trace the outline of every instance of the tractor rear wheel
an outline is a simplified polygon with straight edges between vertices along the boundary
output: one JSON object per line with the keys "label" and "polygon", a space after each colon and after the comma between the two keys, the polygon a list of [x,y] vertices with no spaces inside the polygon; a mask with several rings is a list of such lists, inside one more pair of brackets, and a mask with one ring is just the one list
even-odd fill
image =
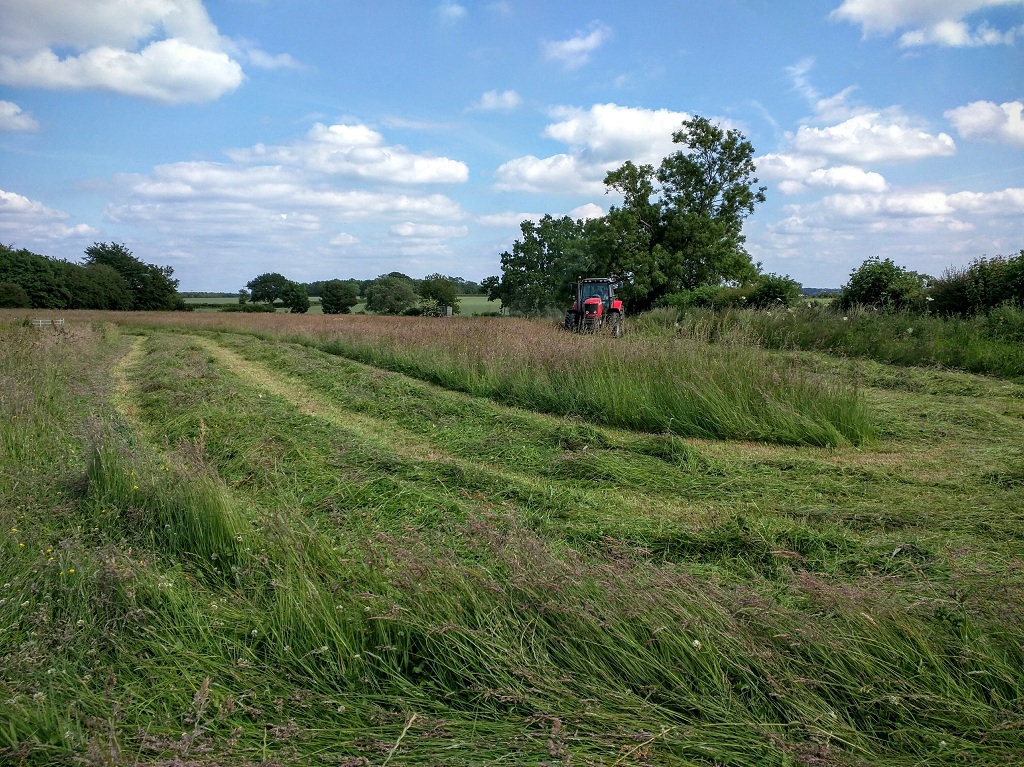
{"label": "tractor rear wheel", "polygon": [[612,316],[610,321],[611,329],[611,334],[613,338],[617,338],[621,337],[624,331],[624,319],[621,314],[617,313]]}

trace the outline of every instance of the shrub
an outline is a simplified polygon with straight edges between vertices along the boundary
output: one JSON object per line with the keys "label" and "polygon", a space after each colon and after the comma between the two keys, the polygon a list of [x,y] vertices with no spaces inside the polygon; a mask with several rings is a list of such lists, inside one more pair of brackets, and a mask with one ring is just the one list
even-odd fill
{"label": "shrub", "polygon": [[981,311],[987,311],[1005,302],[1013,302],[1024,307],[1024,249],[1018,257],[997,256],[991,259],[978,258],[965,268],[948,268],[932,286],[928,296],[933,300],[932,308],[939,313],[949,315],[955,314],[966,315]]}
{"label": "shrub", "polygon": [[741,287],[726,287],[715,285],[703,285],[691,290],[686,290],[671,294],[659,300],[657,305],[675,308],[681,313],[691,309],[738,307],[745,305],[752,290],[751,286]]}
{"label": "shrub", "polygon": [[748,298],[750,305],[759,308],[766,308],[774,306],[790,306],[794,304],[800,299],[802,292],[802,286],[787,275],[785,277],[773,274],[768,274],[760,276]]}
{"label": "shrub", "polygon": [[857,305],[900,311],[921,311],[926,305],[926,296],[925,289],[928,277],[899,267],[890,259],[881,260],[876,256],[869,258],[857,269],[852,272],[848,284],[842,288],[838,301],[839,308],[845,310]]}

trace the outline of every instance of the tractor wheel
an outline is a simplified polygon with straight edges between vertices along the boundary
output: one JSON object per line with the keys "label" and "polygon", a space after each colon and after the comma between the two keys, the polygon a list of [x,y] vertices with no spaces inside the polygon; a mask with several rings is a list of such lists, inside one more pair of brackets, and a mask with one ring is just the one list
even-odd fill
{"label": "tractor wheel", "polygon": [[613,338],[618,338],[622,336],[624,332],[624,319],[621,314],[615,314],[611,320],[611,334]]}
{"label": "tractor wheel", "polygon": [[563,324],[564,329],[571,331],[576,331],[576,317],[575,313],[570,310],[566,312]]}

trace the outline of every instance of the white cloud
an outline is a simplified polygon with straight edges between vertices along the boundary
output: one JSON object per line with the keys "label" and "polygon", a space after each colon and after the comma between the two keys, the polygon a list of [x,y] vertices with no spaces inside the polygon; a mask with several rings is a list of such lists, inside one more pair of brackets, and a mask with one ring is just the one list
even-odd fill
{"label": "white cloud", "polygon": [[790,232],[851,234],[881,234],[900,235],[911,231],[935,234],[939,231],[969,231],[990,226],[999,226],[999,220],[1011,222],[1024,215],[1024,188],[1008,188],[992,192],[961,192],[949,193],[925,189],[898,189],[879,194],[841,194],[829,195],[811,203],[789,206],[787,217],[772,229],[785,229]]}
{"label": "white cloud", "polygon": [[[461,216],[461,209],[446,196],[435,194],[420,195],[400,194],[384,190],[341,188],[318,183],[300,168],[288,168],[278,165],[251,166],[195,161],[156,166],[149,175],[128,175],[117,178],[127,202],[108,206],[107,215],[119,221],[142,217],[148,222],[174,228],[182,222],[203,220],[232,222],[235,212],[267,211],[275,220],[300,209],[314,211],[318,214],[352,220],[411,214],[448,219]],[[280,219],[291,225],[311,222],[292,217]]]}
{"label": "white cloud", "polygon": [[[8,85],[66,90],[96,89],[173,104],[211,101],[235,90],[244,79],[241,65],[228,54],[236,45],[221,37],[199,0],[135,0],[130,4],[117,0],[87,0],[71,3],[60,0],[0,0],[0,14],[5,18],[5,31],[0,37],[0,82]],[[249,45],[250,57],[263,63],[284,64],[284,59],[270,57]],[[74,53],[59,55],[54,51],[68,49]]]}
{"label": "white cloud", "polygon": [[1024,32],[1024,26],[1001,31],[995,29],[985,20],[972,29],[965,20],[969,16],[991,9],[1023,5],[1023,0],[844,0],[840,7],[832,12],[832,17],[860,25],[865,34],[877,33],[886,34],[902,29],[909,29],[900,37],[900,44],[909,47],[931,44],[944,46],[959,47],[1004,44],[1013,44],[1016,37]]}
{"label": "white cloud", "polygon": [[267,70],[288,69],[297,70],[304,69],[305,66],[289,54],[269,54],[250,41],[243,40],[230,44],[230,51],[244,59],[249,64],[257,68]]}
{"label": "white cloud", "polygon": [[914,125],[895,108],[886,111],[864,112],[835,125],[821,128],[804,125],[791,138],[794,147],[802,152],[840,158],[856,163],[909,161],[932,157],[953,155],[956,150],[952,137],[944,133],[933,135]]}
{"label": "white cloud", "polygon": [[579,194],[599,194],[604,190],[600,179],[596,178],[593,168],[582,167],[577,157],[569,154],[558,154],[544,158],[529,155],[513,159],[502,164],[495,172],[496,181],[495,188],[500,191],[520,191],[532,193]]}
{"label": "white cloud", "polygon": [[16,132],[23,131],[28,132],[38,130],[39,126],[38,122],[28,113],[24,112],[21,107],[14,103],[9,101],[0,100],[0,131],[5,131]]}
{"label": "white cloud", "polygon": [[571,107],[559,107],[552,110],[552,115],[559,121],[546,126],[543,135],[569,145],[576,152],[585,153],[598,162],[612,162],[618,164],[629,158],[638,163],[656,163],[676,148],[672,141],[672,133],[680,129],[683,121],[689,119],[691,115],[666,109],[652,110],[619,106],[613,103],[594,105],[588,110]]}
{"label": "white cloud", "polygon": [[359,243],[359,239],[358,238],[346,232],[340,232],[329,240],[329,244],[332,245],[344,247],[350,247]]}
{"label": "white cloud", "polygon": [[611,38],[612,32],[611,28],[600,22],[596,21],[591,23],[587,30],[578,32],[571,38],[555,41],[541,40],[541,48],[546,58],[560,63],[568,69],[578,68],[588,63],[592,54]]}
{"label": "white cloud", "polygon": [[380,133],[363,124],[337,124],[328,126],[318,122],[303,138],[289,145],[271,146],[260,144],[249,148],[230,150],[228,155],[237,163],[280,164],[291,167],[299,167],[311,172],[397,184],[461,183],[468,179],[469,171],[465,163],[447,158],[415,153],[400,145],[387,145]]}
{"label": "white cloud", "polygon": [[543,132],[544,136],[568,145],[569,151],[542,158],[531,155],[512,159],[496,170],[496,188],[503,191],[522,191],[536,193],[577,194],[599,195],[605,191],[603,181],[606,174],[628,160],[638,163],[659,163],[662,158],[678,148],[672,141],[672,135],[690,115],[663,109],[653,110],[625,107],[610,103],[594,105],[588,110],[572,107],[560,107],[551,111],[557,121],[548,125]]}
{"label": "white cloud", "polygon": [[65,212],[49,208],[40,202],[32,200],[19,194],[0,189],[0,241],[23,247],[36,246],[45,248],[49,244],[57,243],[71,239],[80,238],[84,241],[88,238],[96,235],[97,231],[86,224],[67,225],[72,216]]}
{"label": "white cloud", "polygon": [[833,194],[811,202],[787,205],[783,217],[760,230],[757,236],[747,238],[754,256],[774,268],[791,269],[795,266],[806,273],[805,284],[837,288],[843,281],[833,276],[854,269],[868,255],[876,254],[894,258],[901,266],[936,276],[957,261],[964,263],[979,255],[1015,252],[1020,248],[1019,222],[1024,215],[1024,188],[1010,188],[991,192],[945,192],[928,189],[891,189],[879,194]]}
{"label": "white cloud", "polygon": [[210,50],[218,50],[222,40],[200,0],[133,0],[129,3],[119,0],[31,0],[0,0],[0,13],[3,17],[5,31],[0,37],[0,51],[18,54],[32,53],[42,48],[55,47],[84,51],[99,46],[130,48],[142,41],[158,38],[181,39]]}
{"label": "white cloud", "polygon": [[0,82],[13,86],[73,90],[95,89],[150,99],[167,104],[211,101],[238,87],[244,79],[240,65],[225,54],[201,49],[179,40],[171,39],[154,42],[138,53],[106,47],[93,48],[80,56],[60,59],[51,50],[41,51],[28,58],[0,57]]}
{"label": "white cloud", "polygon": [[391,226],[392,233],[399,237],[411,239],[446,239],[454,237],[465,237],[468,233],[468,228],[464,226],[455,226],[419,223],[406,221]]}
{"label": "white cloud", "polygon": [[968,139],[977,139],[990,140],[1013,144],[1024,145],[1024,104],[1020,101],[1006,102],[1000,105],[987,101],[977,101],[948,111],[943,114],[955,127],[961,137]]}
{"label": "white cloud", "polygon": [[574,220],[588,220],[600,218],[606,215],[606,211],[602,208],[594,203],[586,203],[569,211],[567,215]]}
{"label": "white cloud", "polygon": [[778,190],[786,195],[805,192],[812,188],[856,192],[881,192],[888,188],[885,178],[880,174],[849,165],[826,167],[826,162],[824,158],[812,155],[801,155],[780,153],[765,155],[754,159],[759,174],[765,178],[779,180]]}
{"label": "white cloud", "polygon": [[436,8],[436,13],[442,21],[450,23],[460,20],[467,15],[467,11],[465,7],[455,2],[445,2]]}
{"label": "white cloud", "polygon": [[476,217],[476,222],[483,226],[518,230],[521,222],[525,220],[538,221],[545,215],[541,213],[535,213],[511,211],[503,211],[498,213],[488,214],[484,214]]}
{"label": "white cloud", "polygon": [[[282,271],[294,279],[320,279],[378,268],[380,252],[402,255],[417,249],[425,256],[445,256],[452,239],[468,236],[465,210],[447,195],[420,191],[418,184],[464,180],[465,165],[388,144],[383,135],[365,125],[355,123],[331,126],[319,124],[293,143],[231,150],[225,162],[195,161],[159,165],[147,173],[115,177],[116,196],[103,212],[106,219],[120,226],[153,232],[152,248],[165,255],[150,255],[155,262],[185,265],[184,280],[191,271],[206,281],[216,269],[219,279],[244,280],[263,271]],[[207,253],[210,263],[200,270],[186,254]],[[338,265],[342,256],[348,266]]]}
{"label": "white cloud", "polygon": [[515,90],[507,90],[500,92],[496,90],[492,90],[484,93],[479,101],[475,104],[473,108],[483,111],[510,111],[515,109],[522,103],[522,99]]}

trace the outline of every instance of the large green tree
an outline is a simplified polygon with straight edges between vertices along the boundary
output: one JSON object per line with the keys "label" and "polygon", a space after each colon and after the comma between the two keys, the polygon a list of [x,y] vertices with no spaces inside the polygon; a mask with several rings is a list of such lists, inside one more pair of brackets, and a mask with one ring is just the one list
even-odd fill
{"label": "large green tree", "polygon": [[253,302],[260,302],[272,305],[278,300],[282,298],[282,293],[290,283],[289,279],[278,273],[264,273],[250,280],[246,285],[250,293],[250,297]]}
{"label": "large green tree", "polygon": [[439,306],[451,306],[453,314],[460,314],[459,287],[458,282],[452,278],[437,273],[428,275],[417,283],[417,291],[421,301],[435,302]]}
{"label": "large green tree", "polygon": [[566,302],[570,300],[570,285],[579,274],[589,271],[590,259],[583,236],[584,224],[567,216],[560,218],[545,215],[539,222],[523,221],[521,225],[522,239],[515,242],[511,252],[505,251],[501,256],[503,274],[500,286],[489,294],[491,298],[501,299],[503,305],[515,313],[530,316],[564,312]]}
{"label": "large green tree", "polygon": [[346,281],[335,279],[324,282],[320,288],[321,306],[324,314],[348,314],[358,302],[357,289],[352,281]]}
{"label": "large green tree", "polygon": [[399,276],[382,275],[368,285],[365,292],[367,310],[380,314],[400,314],[416,304],[418,297],[413,287],[411,279],[403,275]]}
{"label": "large green tree", "polygon": [[538,313],[563,303],[577,274],[604,275],[615,273],[623,277],[622,295],[633,310],[648,308],[662,296],[707,285],[749,282],[759,274],[744,246],[743,222],[765,198],[765,188],[757,186],[752,145],[736,130],[722,128],[697,115],[673,134],[673,142],[683,147],[664,158],[658,168],[629,161],[606,175],[605,186],[623,197],[622,205],[612,207],[607,215],[584,223],[546,217],[537,225],[524,221],[521,240],[514,244],[512,252],[502,254],[503,281],[488,292],[518,313]]}
{"label": "large green tree", "polygon": [[290,280],[281,292],[281,299],[283,304],[288,308],[290,313],[294,313],[299,314],[307,312],[310,306],[309,298],[305,286]]}
{"label": "large green tree", "polygon": [[606,268],[626,276],[642,309],[648,307],[662,295],[701,286],[754,280],[759,272],[744,247],[743,222],[765,198],[765,187],[758,187],[752,145],[735,129],[726,130],[704,118],[696,115],[673,134],[673,142],[684,146],[663,159],[656,173],[651,166],[634,167],[629,163],[608,174],[605,184],[623,194],[623,206],[611,209],[608,219],[617,240],[609,250],[612,260]]}
{"label": "large green tree", "polygon": [[171,310],[184,308],[184,302],[177,294],[178,280],[172,279],[173,269],[168,266],[159,266],[145,263],[135,257],[125,245],[118,243],[95,243],[85,250],[85,262],[87,266],[98,265],[108,266],[118,272],[124,280],[132,296],[132,310]]}

